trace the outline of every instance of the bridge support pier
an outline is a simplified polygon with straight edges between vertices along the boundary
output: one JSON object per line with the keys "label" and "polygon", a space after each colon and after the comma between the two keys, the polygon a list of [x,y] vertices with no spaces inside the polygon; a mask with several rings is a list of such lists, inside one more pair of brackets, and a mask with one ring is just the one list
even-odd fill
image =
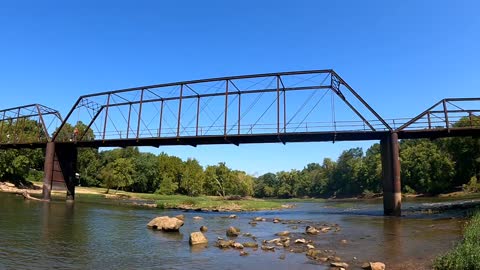
{"label": "bridge support pier", "polygon": [[77,158],[77,149],[75,145],[71,144],[57,144],[54,142],[47,143],[44,166],[43,197],[43,199],[50,200],[51,198],[51,192],[54,184],[57,183],[65,184],[67,192],[66,197],[67,200],[74,200],[75,194],[75,177]]}
{"label": "bridge support pier", "polygon": [[398,133],[392,132],[381,140],[382,177],[383,179],[383,195],[384,215],[393,216],[401,216],[401,189],[400,166],[399,154]]}

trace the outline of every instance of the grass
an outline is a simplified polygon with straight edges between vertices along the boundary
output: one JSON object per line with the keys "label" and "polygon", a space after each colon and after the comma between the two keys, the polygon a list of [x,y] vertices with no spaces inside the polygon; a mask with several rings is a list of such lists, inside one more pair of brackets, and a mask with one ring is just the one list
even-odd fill
{"label": "grass", "polygon": [[434,262],[434,269],[451,270],[457,270],[464,269],[475,270],[480,269],[480,210],[477,210],[465,228],[463,240],[454,249],[439,257]]}
{"label": "grass", "polygon": [[[284,200],[265,200],[261,199],[227,200],[221,197],[215,196],[204,196],[192,197],[184,195],[166,195],[146,193],[140,193],[110,190],[108,194],[111,196],[106,195],[107,188],[91,187],[76,187],[76,200],[85,202],[108,203],[118,203],[121,199],[138,200],[145,200],[156,203],[158,208],[167,209],[201,209],[208,210],[231,211],[252,211],[278,209],[282,208],[282,204],[288,202]],[[60,200],[65,198],[65,191],[53,191],[52,198],[56,200]]]}

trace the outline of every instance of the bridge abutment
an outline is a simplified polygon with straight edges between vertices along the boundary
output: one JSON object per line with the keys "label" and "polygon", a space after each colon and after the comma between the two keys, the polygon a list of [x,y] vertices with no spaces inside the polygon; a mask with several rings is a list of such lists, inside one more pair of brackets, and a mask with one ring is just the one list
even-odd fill
{"label": "bridge abutment", "polygon": [[401,216],[401,188],[400,167],[399,152],[398,133],[392,132],[385,137],[381,141],[382,176],[383,184],[383,195],[384,215],[393,216]]}
{"label": "bridge abutment", "polygon": [[77,158],[77,147],[73,144],[57,144],[54,142],[47,143],[44,166],[43,197],[43,199],[51,200],[51,192],[55,184],[64,184],[66,188],[66,200],[74,200],[75,194],[75,177]]}

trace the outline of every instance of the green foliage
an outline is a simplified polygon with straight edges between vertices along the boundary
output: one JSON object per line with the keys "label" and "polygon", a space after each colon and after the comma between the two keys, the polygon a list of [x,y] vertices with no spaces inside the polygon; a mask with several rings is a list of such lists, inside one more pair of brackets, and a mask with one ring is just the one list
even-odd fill
{"label": "green foliage", "polygon": [[403,141],[401,145],[402,150],[400,153],[402,164],[401,176],[404,184],[410,186],[417,192],[424,193],[438,194],[438,193],[447,191],[452,185],[452,180],[455,174],[454,167],[454,162],[440,150],[438,146],[429,140],[417,140],[413,141]]}
{"label": "green foliage", "polygon": [[132,184],[133,180],[132,176],[134,171],[133,161],[128,158],[119,158],[109,164],[101,170],[101,177],[108,190],[114,187],[118,188],[125,187]]}
{"label": "green foliage", "polygon": [[463,241],[458,245],[451,251],[437,258],[434,262],[434,269],[451,270],[476,269],[480,269],[480,244],[479,246],[480,238],[480,211],[477,211],[469,222],[465,229]]}
{"label": "green foliage", "polygon": [[478,180],[476,176],[472,176],[468,184],[464,184],[462,187],[465,192],[480,192],[480,183],[478,183]]}
{"label": "green foliage", "polygon": [[178,187],[177,183],[173,181],[173,177],[169,176],[164,176],[158,188],[155,192],[155,193],[165,195],[170,195],[174,194]]}
{"label": "green foliage", "polygon": [[189,159],[185,162],[184,167],[183,174],[182,174],[180,187],[183,192],[182,193],[191,196],[200,196],[203,192],[203,187],[205,179],[205,175],[202,167],[197,160],[193,159]]}

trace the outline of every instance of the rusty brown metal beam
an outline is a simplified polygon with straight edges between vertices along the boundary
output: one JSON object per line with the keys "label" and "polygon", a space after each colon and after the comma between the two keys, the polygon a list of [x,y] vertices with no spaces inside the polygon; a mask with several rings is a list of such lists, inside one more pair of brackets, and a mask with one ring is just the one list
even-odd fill
{"label": "rusty brown metal beam", "polygon": [[159,84],[143,86],[116,90],[96,93],[82,96],[79,98],[85,98],[106,95],[110,93],[114,94],[132,91],[136,91],[144,89],[149,89],[166,87],[177,86],[188,84],[195,84],[202,83],[219,81],[248,79],[255,78],[267,77],[284,76],[303,75],[310,74],[324,74],[331,73],[334,71],[331,69],[326,69],[322,70],[317,70],[295,71],[287,72],[267,73],[248,75],[221,77],[206,79],[183,81],[171,83]]}

